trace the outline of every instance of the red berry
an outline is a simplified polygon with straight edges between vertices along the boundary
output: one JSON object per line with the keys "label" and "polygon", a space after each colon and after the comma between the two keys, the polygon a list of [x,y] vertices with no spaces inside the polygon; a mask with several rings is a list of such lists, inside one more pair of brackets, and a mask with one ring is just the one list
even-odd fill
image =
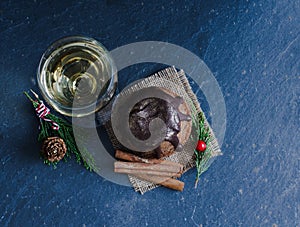
{"label": "red berry", "polygon": [[196,150],[200,152],[204,152],[206,149],[206,143],[204,141],[200,140],[199,139],[197,145]]}

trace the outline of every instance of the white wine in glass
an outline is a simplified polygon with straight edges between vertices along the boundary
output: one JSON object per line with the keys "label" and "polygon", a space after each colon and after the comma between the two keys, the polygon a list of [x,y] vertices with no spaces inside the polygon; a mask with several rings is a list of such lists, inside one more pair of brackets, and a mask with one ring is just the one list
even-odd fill
{"label": "white wine in glass", "polygon": [[46,101],[56,110],[62,114],[67,116],[78,117],[89,115],[101,109],[110,101],[114,94],[117,86],[117,71],[114,63],[107,49],[94,39],[77,36],[72,36],[61,39],[52,44],[43,55],[38,68],[38,83],[42,94]]}

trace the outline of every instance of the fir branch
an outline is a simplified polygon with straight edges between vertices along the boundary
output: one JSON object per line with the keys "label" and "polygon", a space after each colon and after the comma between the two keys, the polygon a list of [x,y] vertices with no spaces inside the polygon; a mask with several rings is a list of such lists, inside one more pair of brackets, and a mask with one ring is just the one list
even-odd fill
{"label": "fir branch", "polygon": [[198,126],[197,130],[198,134],[198,140],[203,140],[206,144],[206,149],[204,152],[200,152],[195,149],[194,151],[195,157],[195,163],[197,171],[195,183],[195,188],[197,187],[198,181],[201,174],[207,170],[209,166],[208,163],[212,155],[212,152],[210,146],[210,142],[211,138],[210,133],[210,129],[205,124],[205,118],[203,113],[199,112],[197,115],[197,120]]}
{"label": "fir branch", "polygon": [[[86,149],[80,149],[84,151],[84,156],[88,158],[88,164],[78,149],[73,132],[72,125],[65,120],[49,112],[46,117],[51,120],[55,122],[59,125],[59,130],[52,130],[52,123],[44,120],[40,119],[40,131],[38,137],[38,141],[42,142],[46,139],[51,136],[57,136],[64,140],[66,144],[67,148],[66,157],[75,156],[76,160],[79,164],[83,164],[86,169],[91,171],[96,169],[93,158]],[[41,102],[37,94],[31,90],[36,99],[34,99],[26,92],[24,92],[25,96],[30,100],[34,108],[37,108]],[[55,169],[58,162],[51,162],[45,159],[44,163],[48,165],[53,165]],[[64,160],[68,160],[65,157]]]}

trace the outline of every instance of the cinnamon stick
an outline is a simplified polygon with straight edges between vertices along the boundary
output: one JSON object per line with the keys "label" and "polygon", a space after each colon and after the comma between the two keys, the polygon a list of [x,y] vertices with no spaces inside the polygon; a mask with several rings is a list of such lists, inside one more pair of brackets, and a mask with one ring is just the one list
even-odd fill
{"label": "cinnamon stick", "polygon": [[179,163],[174,162],[166,160],[158,159],[146,159],[120,150],[116,150],[115,155],[116,158],[132,162],[139,162],[153,164],[162,164],[176,166],[180,167],[182,173],[183,169],[183,165]]}
{"label": "cinnamon stick", "polygon": [[179,191],[183,191],[184,186],[184,182],[172,178],[166,177],[155,176],[144,174],[146,175],[140,174],[135,174],[137,175],[132,175],[143,180],[145,180],[151,182],[155,184],[158,184],[165,187],[175,190]]}
{"label": "cinnamon stick", "polygon": [[125,169],[116,168],[115,167],[114,172],[119,173],[131,174],[132,175],[139,174],[143,174],[156,176],[167,177],[179,177],[182,175],[178,173],[166,172],[155,171],[147,170],[141,170]]}
{"label": "cinnamon stick", "polygon": [[177,165],[172,165],[160,163],[160,164],[142,163],[134,162],[130,162],[116,161],[115,164],[115,168],[133,169],[140,170],[153,170],[155,171],[166,172],[181,173],[182,169]]}
{"label": "cinnamon stick", "polygon": [[116,150],[115,157],[119,159],[125,160],[131,162],[118,162],[115,165],[115,172],[131,174],[131,175],[143,180],[169,188],[174,190],[183,191],[184,186],[184,182],[171,178],[172,177],[180,177],[183,171],[183,165],[171,161],[158,159],[146,159],[120,150]]}
{"label": "cinnamon stick", "polygon": [[181,176],[181,170],[178,166],[174,166],[161,164],[152,164],[144,163],[124,162],[118,161],[114,163],[114,171],[119,173],[136,174],[146,174],[158,176],[179,177]]}

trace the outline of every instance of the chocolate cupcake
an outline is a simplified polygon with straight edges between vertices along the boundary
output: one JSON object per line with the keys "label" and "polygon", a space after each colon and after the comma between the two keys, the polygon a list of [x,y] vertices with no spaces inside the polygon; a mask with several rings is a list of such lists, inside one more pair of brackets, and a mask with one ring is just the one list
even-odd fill
{"label": "chocolate cupcake", "polygon": [[[181,97],[170,91],[163,88],[152,87],[150,88],[145,88],[133,93],[130,97],[123,98],[121,102],[119,99],[118,105],[114,105],[115,108],[119,110],[119,113],[125,113],[125,117],[122,119],[117,118],[114,109],[112,115],[112,126],[118,140],[131,152],[145,158],[159,158],[168,156],[174,153],[175,150],[180,152],[180,146],[184,145],[188,139],[191,132],[192,124],[190,115],[191,113],[188,106]],[[148,145],[153,145],[152,149],[146,148],[143,150],[137,149],[142,147],[136,144],[138,143],[147,145],[147,141],[156,135],[160,142],[155,146],[153,141]],[[158,119],[162,121],[156,128],[157,132],[154,129],[151,136],[151,123]],[[132,107],[124,108],[129,99],[133,103]],[[124,129],[128,128],[127,132],[120,133],[120,129]],[[157,134],[162,133],[163,138]],[[127,137],[125,138],[124,133]],[[119,122],[114,122],[114,120]]]}

